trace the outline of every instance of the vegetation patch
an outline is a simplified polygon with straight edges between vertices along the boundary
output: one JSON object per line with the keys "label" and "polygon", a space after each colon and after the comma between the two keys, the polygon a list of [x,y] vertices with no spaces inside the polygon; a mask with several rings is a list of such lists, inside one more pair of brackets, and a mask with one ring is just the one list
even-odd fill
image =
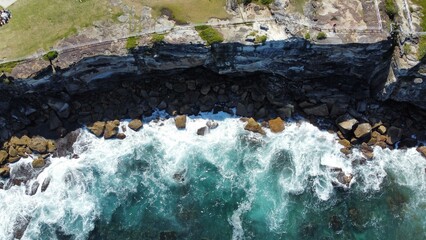
{"label": "vegetation patch", "polygon": [[44,55],[43,54],[43,59],[47,61],[51,61],[57,58],[59,54],[58,53],[57,51],[49,51],[49,52]]}
{"label": "vegetation patch", "polygon": [[388,16],[392,21],[396,15],[397,15],[398,11],[396,4],[394,0],[385,0],[385,11]]}
{"label": "vegetation patch", "polygon": [[304,37],[306,40],[310,40],[311,39],[310,32],[307,32],[304,36]]}
{"label": "vegetation patch", "polygon": [[[423,31],[426,31],[426,1],[424,0],[413,0],[414,3],[422,8],[421,12],[422,16],[421,27]],[[419,40],[419,46],[418,55],[418,59],[420,60],[425,57],[426,53],[426,36],[421,36]]]}
{"label": "vegetation patch", "polygon": [[135,37],[131,37],[127,38],[126,45],[126,49],[130,51],[134,49],[138,46],[139,42],[139,37],[133,36]]}
{"label": "vegetation patch", "polygon": [[266,42],[267,38],[267,37],[266,35],[262,35],[260,36],[256,36],[255,41],[255,43],[262,43],[262,44]]}
{"label": "vegetation patch", "polygon": [[420,39],[419,44],[418,55],[418,59],[421,60],[426,56],[426,36],[421,36]]}
{"label": "vegetation patch", "polygon": [[319,32],[317,36],[317,39],[320,40],[326,39],[327,37],[326,33],[322,32]]}
{"label": "vegetation patch", "polygon": [[12,62],[8,62],[0,64],[0,73],[2,72],[11,73],[12,71],[17,65],[20,61],[14,61]]}
{"label": "vegetation patch", "polygon": [[199,35],[203,40],[207,42],[208,45],[210,45],[214,43],[219,43],[224,41],[223,35],[217,30],[210,26],[202,25],[200,26],[196,26],[195,28],[199,34]]}
{"label": "vegetation patch", "polygon": [[163,41],[165,36],[165,34],[158,34],[156,33],[151,36],[151,41],[154,43],[158,43]]}

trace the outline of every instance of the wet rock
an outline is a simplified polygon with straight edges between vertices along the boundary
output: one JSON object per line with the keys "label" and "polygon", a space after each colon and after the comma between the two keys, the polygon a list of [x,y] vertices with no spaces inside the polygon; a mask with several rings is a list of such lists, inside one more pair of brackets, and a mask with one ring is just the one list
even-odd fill
{"label": "wet rock", "polygon": [[348,114],[346,114],[341,116],[336,119],[336,123],[338,127],[343,134],[347,134],[347,133],[351,132],[354,127],[358,122],[358,120],[357,120],[350,115]]}
{"label": "wet rock", "polygon": [[402,129],[392,126],[388,129],[387,134],[387,138],[386,143],[390,144],[388,145],[393,145],[397,142],[401,140],[402,133]]}
{"label": "wet rock", "polygon": [[0,168],[0,176],[4,178],[6,178],[10,176],[10,168],[8,166],[4,166]]}
{"label": "wet rock", "polygon": [[4,150],[0,150],[0,164],[3,164],[6,160],[8,157],[8,153]]}
{"label": "wet rock", "polygon": [[105,126],[106,125],[105,122],[101,121],[96,121],[98,122],[95,122],[92,126],[88,127],[89,131],[93,133],[95,136],[100,137],[102,136],[104,132]]}
{"label": "wet rock", "polygon": [[197,135],[203,136],[209,133],[209,128],[207,127],[201,127],[203,128],[199,128],[197,131]]}
{"label": "wet rock", "polygon": [[8,161],[10,163],[14,163],[20,160],[21,157],[19,156],[14,156],[16,157],[9,156]]}
{"label": "wet rock", "polygon": [[55,144],[57,149],[54,153],[53,155],[56,157],[63,157],[68,155],[72,153],[73,151],[73,146],[77,139],[79,135],[81,130],[76,130],[69,133],[64,137],[57,140]]}
{"label": "wet rock", "polygon": [[351,147],[351,143],[346,139],[339,139],[338,142],[340,144],[346,148],[350,148]]}
{"label": "wet rock", "polygon": [[142,129],[143,124],[141,120],[137,119],[133,119],[135,120],[130,121],[128,125],[129,128],[135,131],[138,131],[141,127]]}
{"label": "wet rock", "polygon": [[371,134],[372,127],[371,126],[369,123],[362,123],[357,126],[354,132],[355,137],[359,139],[361,138],[365,138],[366,137],[370,135],[368,134]]}
{"label": "wet rock", "polygon": [[420,154],[421,152],[422,156],[426,158],[426,146],[421,146],[416,149]]}
{"label": "wet rock", "polygon": [[31,196],[35,194],[36,193],[39,186],[40,185],[38,181],[36,181],[30,186],[32,187],[28,187],[26,190],[26,194]]}
{"label": "wet rock", "polygon": [[52,130],[56,129],[62,126],[62,122],[61,121],[55,113],[54,111],[51,111],[49,115],[49,129]]}
{"label": "wet rock", "polygon": [[271,131],[271,132],[276,133],[281,132],[285,129],[285,125],[283,120],[279,117],[276,118],[268,121],[269,127]]}
{"label": "wet rock", "polygon": [[14,148],[16,147],[13,146],[9,147],[9,149],[8,153],[10,157],[14,157],[18,156],[18,151]]}
{"label": "wet rock", "polygon": [[238,116],[242,116],[246,117],[248,114],[248,112],[246,106],[242,103],[238,103],[237,106],[236,113]]}
{"label": "wet rock", "polygon": [[179,115],[175,117],[175,124],[178,129],[182,129],[186,128],[186,126],[187,116],[185,115]]}
{"label": "wet rock", "polygon": [[28,147],[33,151],[40,153],[45,153],[47,150],[47,140],[45,138],[41,137],[33,137],[30,141]]}
{"label": "wet rock", "polygon": [[417,140],[415,139],[409,138],[406,138],[402,139],[398,145],[399,148],[412,148],[416,146],[417,144]]}
{"label": "wet rock", "polygon": [[330,227],[331,227],[333,231],[338,231],[342,230],[343,225],[341,219],[337,216],[333,215],[330,220]]}
{"label": "wet rock", "polygon": [[115,137],[117,135],[120,122],[117,120],[113,120],[115,121],[108,121],[105,126],[104,135],[103,135],[105,139],[109,139]]}
{"label": "wet rock", "polygon": [[327,106],[326,104],[322,104],[317,106],[306,108],[303,109],[303,110],[306,114],[316,116],[325,117],[329,115],[329,111]]}
{"label": "wet rock", "polygon": [[51,178],[49,177],[48,177],[44,179],[41,187],[41,192],[44,192],[46,190],[50,183]]}
{"label": "wet rock", "polygon": [[363,143],[361,145],[361,151],[366,158],[368,159],[372,159],[374,156],[373,148],[369,146],[367,145],[369,144]]}
{"label": "wet rock", "polygon": [[47,152],[49,153],[53,153],[56,149],[56,143],[52,140],[48,140],[47,143]]}
{"label": "wet rock", "polygon": [[210,129],[214,129],[218,127],[218,123],[214,121],[210,120],[208,122],[207,120],[206,126]]}
{"label": "wet rock", "polygon": [[344,147],[345,148],[341,148],[340,151],[341,152],[346,155],[346,156],[351,154],[352,152],[350,148]]}
{"label": "wet rock", "polygon": [[126,138],[126,135],[123,133],[119,133],[115,136],[119,139],[121,139],[121,140]]}
{"label": "wet rock", "polygon": [[44,158],[40,157],[36,158],[34,161],[33,159],[32,166],[34,168],[41,168],[45,166],[46,162]]}
{"label": "wet rock", "polygon": [[245,130],[253,132],[263,134],[261,135],[266,135],[266,133],[262,128],[260,124],[256,122],[253,118],[250,118],[247,123],[245,127],[244,128]]}
{"label": "wet rock", "polygon": [[340,172],[337,177],[337,180],[341,183],[347,186],[349,186],[352,179],[353,179],[353,175],[352,174],[348,174],[348,175],[343,172]]}

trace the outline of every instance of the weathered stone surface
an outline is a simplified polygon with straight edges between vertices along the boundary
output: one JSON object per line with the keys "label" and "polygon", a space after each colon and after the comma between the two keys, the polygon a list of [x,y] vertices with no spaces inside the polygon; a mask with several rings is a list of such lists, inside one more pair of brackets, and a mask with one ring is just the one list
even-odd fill
{"label": "weathered stone surface", "polygon": [[257,133],[259,133],[263,135],[266,135],[266,133],[262,128],[260,124],[256,122],[253,118],[250,118],[247,123],[244,129],[250,131]]}
{"label": "weathered stone surface", "polygon": [[350,115],[349,114],[345,114],[336,119],[336,123],[338,127],[343,134],[346,134],[351,131],[354,127],[354,125],[358,123],[358,120],[357,120]]}
{"label": "weathered stone surface", "polygon": [[105,126],[104,134],[104,138],[107,139],[108,139],[112,138],[116,136],[118,132],[118,128],[120,123],[118,120],[113,120],[115,121],[108,121]]}
{"label": "weathered stone surface", "polygon": [[33,168],[40,168],[44,166],[45,166],[46,163],[44,158],[40,157],[38,157],[34,160],[33,160],[32,164]]}
{"label": "weathered stone surface", "polygon": [[359,139],[368,136],[370,134],[371,134],[372,127],[371,126],[369,123],[362,123],[357,126],[354,132],[355,137]]}
{"label": "weathered stone surface", "polygon": [[41,137],[33,137],[28,145],[31,150],[40,153],[45,153],[47,149],[47,140],[45,138]]}
{"label": "weathered stone surface", "polygon": [[209,133],[209,128],[207,127],[201,127],[203,128],[199,128],[197,131],[197,135],[203,136]]}
{"label": "weathered stone surface", "polygon": [[389,143],[387,144],[392,145],[401,140],[402,133],[402,129],[392,126],[388,129],[387,134],[387,138],[386,143]]}
{"label": "weathered stone surface", "polygon": [[361,145],[361,151],[366,158],[368,159],[372,159],[374,156],[373,148],[369,146],[367,145],[369,144],[363,143]]}
{"label": "weathered stone surface", "polygon": [[128,125],[129,128],[135,131],[138,131],[141,127],[142,129],[143,124],[141,120],[137,119],[133,119],[135,120],[130,121]]}
{"label": "weathered stone surface", "polygon": [[0,150],[0,164],[3,164],[6,160],[8,157],[8,153],[4,150]]}
{"label": "weathered stone surface", "polygon": [[104,132],[105,126],[106,125],[105,122],[101,121],[96,121],[98,122],[95,122],[92,126],[88,127],[89,131],[93,133],[95,136],[100,137],[102,136]]}
{"label": "weathered stone surface", "polygon": [[329,115],[329,111],[327,106],[326,104],[322,104],[317,106],[306,108],[303,109],[303,110],[306,114],[315,116],[319,116],[324,117]]}
{"label": "weathered stone surface", "polygon": [[285,129],[285,125],[283,120],[279,117],[276,118],[271,120],[269,120],[269,127],[271,131],[271,132],[276,133],[281,132]]}
{"label": "weathered stone surface", "polygon": [[175,117],[175,124],[178,129],[182,129],[186,128],[186,126],[187,116],[185,115],[179,115]]}

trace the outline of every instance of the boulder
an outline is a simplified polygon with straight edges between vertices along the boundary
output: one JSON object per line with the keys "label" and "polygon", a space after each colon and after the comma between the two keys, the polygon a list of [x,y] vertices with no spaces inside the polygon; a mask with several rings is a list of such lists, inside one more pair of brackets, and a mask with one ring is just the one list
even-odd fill
{"label": "boulder", "polygon": [[259,133],[263,135],[266,135],[265,131],[262,128],[260,124],[256,122],[253,118],[250,118],[247,123],[245,127],[243,128],[246,130],[251,131],[257,133]]}
{"label": "boulder", "polygon": [[246,117],[248,115],[248,111],[246,107],[243,103],[239,103],[237,104],[236,115]]}
{"label": "boulder", "polygon": [[138,131],[141,127],[142,129],[143,124],[141,120],[137,119],[133,119],[135,120],[130,121],[128,125],[129,128],[135,131]]}
{"label": "boulder", "polygon": [[48,105],[57,113],[59,117],[64,118],[68,118],[68,117],[70,113],[70,108],[69,104],[61,100],[57,99],[49,99],[48,101]]}
{"label": "boulder", "polygon": [[350,148],[351,146],[350,140],[349,142],[347,139],[339,139],[338,142],[340,144],[344,147],[346,148]]}
{"label": "boulder", "polygon": [[178,129],[182,129],[186,128],[186,124],[187,116],[185,115],[179,115],[175,117],[175,124]]}
{"label": "boulder", "polygon": [[45,153],[47,149],[47,140],[45,138],[41,137],[33,137],[30,141],[28,147],[33,151],[40,153]]}
{"label": "boulder", "polygon": [[19,156],[22,157],[27,157],[29,153],[30,154],[31,154],[31,150],[27,147],[19,146],[18,148],[17,146],[17,151]]}
{"label": "boulder", "polygon": [[306,108],[303,109],[303,110],[306,114],[316,116],[325,117],[329,115],[329,111],[327,106],[326,104],[322,104],[317,106]]}
{"label": "boulder", "polygon": [[14,156],[16,157],[9,156],[8,158],[8,162],[11,163],[13,163],[19,161],[21,157],[19,156]]}
{"label": "boulder", "polygon": [[285,128],[284,122],[280,117],[276,117],[278,118],[272,119],[268,121],[271,132],[275,133],[282,132]]}
{"label": "boulder", "polygon": [[89,131],[93,133],[95,136],[100,137],[102,136],[105,128],[105,122],[101,121],[96,121],[98,122],[95,122],[92,126],[88,127]]}
{"label": "boulder", "polygon": [[203,136],[209,133],[209,128],[207,127],[203,127],[197,130],[197,135]]}
{"label": "boulder", "polygon": [[214,121],[210,120],[208,122],[207,120],[206,126],[210,129],[214,129],[218,127],[218,123]]}
{"label": "boulder", "polygon": [[40,168],[44,166],[45,166],[46,163],[44,158],[40,157],[36,158],[34,161],[33,159],[32,166],[34,168]]}
{"label": "boulder", "polygon": [[385,126],[381,125],[377,128],[377,131],[381,134],[385,134],[387,129],[386,128]]}
{"label": "boulder", "polygon": [[4,150],[0,150],[0,164],[3,164],[8,157],[8,153]]}
{"label": "boulder", "polygon": [[121,140],[126,138],[126,135],[123,133],[119,133],[115,136],[119,139],[121,139]]}
{"label": "boulder", "polygon": [[4,178],[6,178],[10,176],[10,168],[8,166],[4,166],[0,168],[0,176]]}
{"label": "boulder", "polygon": [[371,134],[372,127],[371,126],[369,123],[362,123],[357,126],[354,132],[355,137],[359,139],[362,138],[366,137],[370,134]]}
{"label": "boulder", "polygon": [[48,153],[52,153],[55,152],[56,148],[56,144],[55,141],[51,140],[48,140],[47,143],[47,151]]}
{"label": "boulder", "polygon": [[120,122],[117,120],[113,120],[115,121],[108,121],[105,126],[104,135],[103,135],[105,139],[109,139],[115,137],[117,135]]}
{"label": "boulder", "polygon": [[343,134],[345,134],[349,133],[358,122],[358,120],[357,120],[350,115],[348,114],[346,114],[341,116],[336,119],[336,123],[338,127]]}
{"label": "boulder", "polygon": [[417,151],[422,154],[422,156],[426,158],[426,146],[421,146],[417,148]]}
{"label": "boulder", "polygon": [[350,183],[353,178],[353,175],[351,174],[346,175],[344,172],[340,172],[337,177],[337,180],[341,183],[347,186],[349,186]]}
{"label": "boulder", "polygon": [[368,159],[372,159],[374,157],[373,148],[369,146],[365,143],[362,143],[361,146],[361,151],[366,158]]}
{"label": "boulder", "polygon": [[390,144],[388,145],[393,145],[397,142],[401,140],[402,133],[402,129],[392,126],[388,129],[387,134],[387,138],[386,143]]}
{"label": "boulder", "polygon": [[9,140],[11,141],[9,141],[11,145],[21,145],[19,146],[27,145],[29,144],[31,139],[27,136],[25,135],[20,138],[14,136]]}
{"label": "boulder", "polygon": [[10,147],[8,152],[10,157],[14,157],[18,156],[18,151],[14,148],[16,147],[12,146]]}

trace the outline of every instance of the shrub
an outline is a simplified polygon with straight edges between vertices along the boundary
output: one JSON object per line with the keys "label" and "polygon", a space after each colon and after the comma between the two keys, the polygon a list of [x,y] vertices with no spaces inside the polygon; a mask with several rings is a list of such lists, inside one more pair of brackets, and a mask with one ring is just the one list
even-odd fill
{"label": "shrub", "polygon": [[138,46],[138,37],[129,37],[128,39],[127,37],[126,45],[126,49],[130,51],[134,49]]}
{"label": "shrub", "polygon": [[397,14],[398,13],[396,5],[394,1],[395,0],[385,0],[385,11],[387,15],[388,15],[390,19],[394,19],[394,18]]}
{"label": "shrub", "polygon": [[320,40],[326,39],[327,37],[326,33],[322,32],[319,32],[317,36],[317,39]]}
{"label": "shrub", "polygon": [[151,38],[151,41],[154,43],[158,43],[163,41],[165,36],[165,34],[153,34]]}
{"label": "shrub", "polygon": [[43,59],[47,61],[51,61],[57,58],[58,56],[58,52],[56,51],[49,51],[49,52],[44,55],[43,54]]}
{"label": "shrub", "polygon": [[307,32],[304,37],[306,40],[310,40],[311,37],[309,32]]}
{"label": "shrub", "polygon": [[256,36],[255,41],[255,43],[265,43],[267,39],[267,36],[266,35],[262,35],[260,36]]}
{"label": "shrub", "polygon": [[224,42],[222,41],[224,40],[222,34],[218,31],[210,26],[206,26],[202,25],[204,26],[198,26],[195,28],[198,32],[200,37],[207,42],[208,46],[214,43]]}

